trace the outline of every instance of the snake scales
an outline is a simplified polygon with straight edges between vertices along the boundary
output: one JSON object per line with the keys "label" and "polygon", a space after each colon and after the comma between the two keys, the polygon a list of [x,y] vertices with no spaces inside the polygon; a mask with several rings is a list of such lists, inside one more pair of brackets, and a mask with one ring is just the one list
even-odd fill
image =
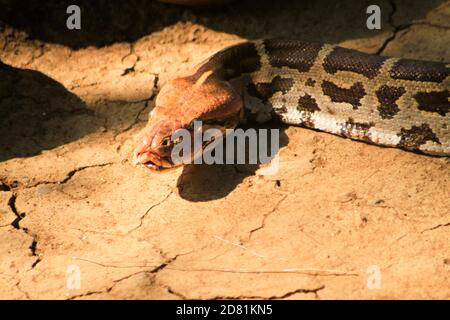
{"label": "snake scales", "polygon": [[172,80],[161,89],[140,144],[136,150],[136,155],[139,162],[153,168],[172,167],[169,155],[174,143],[167,138],[178,128],[189,128],[193,120],[202,120],[210,127],[233,128],[240,123],[254,121],[261,123],[275,119],[287,124],[303,126],[383,146],[397,147],[431,155],[450,156],[450,64],[435,62],[383,57],[327,44],[314,43],[283,39],[268,39],[242,43],[223,49],[205,61],[189,76]]}

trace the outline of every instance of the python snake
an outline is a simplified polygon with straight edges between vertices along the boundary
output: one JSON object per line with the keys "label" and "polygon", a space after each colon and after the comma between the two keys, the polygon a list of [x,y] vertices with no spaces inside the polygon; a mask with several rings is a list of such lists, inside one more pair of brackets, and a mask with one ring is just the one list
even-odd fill
{"label": "python snake", "polygon": [[450,64],[435,62],[385,57],[361,52],[333,45],[284,39],[267,39],[241,43],[219,51],[197,67],[189,76],[178,78],[167,83],[158,94],[153,111],[135,154],[138,162],[154,169],[165,168],[175,166],[170,159],[170,151],[176,142],[170,140],[171,133],[180,128],[190,129],[193,120],[202,120],[208,128],[233,128],[244,122],[263,123],[270,120],[278,120],[286,124],[303,126],[382,146],[395,147],[431,155],[450,156]]}

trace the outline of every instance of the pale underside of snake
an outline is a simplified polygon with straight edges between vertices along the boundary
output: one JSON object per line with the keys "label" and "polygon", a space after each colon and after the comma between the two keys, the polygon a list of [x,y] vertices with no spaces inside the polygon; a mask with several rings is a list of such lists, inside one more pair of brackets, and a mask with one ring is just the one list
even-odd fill
{"label": "pale underside of snake", "polygon": [[193,120],[201,120],[205,128],[217,128],[223,131],[243,123],[263,123],[274,119],[286,124],[302,126],[382,146],[395,147],[430,155],[450,156],[450,64],[445,63],[394,58],[372,55],[333,45],[282,39],[268,39],[242,43],[223,49],[206,60],[188,76],[175,79],[163,86],[155,101],[155,106],[135,154],[138,162],[154,169],[174,167],[169,155],[175,143],[169,138],[175,130],[182,128],[191,129]]}

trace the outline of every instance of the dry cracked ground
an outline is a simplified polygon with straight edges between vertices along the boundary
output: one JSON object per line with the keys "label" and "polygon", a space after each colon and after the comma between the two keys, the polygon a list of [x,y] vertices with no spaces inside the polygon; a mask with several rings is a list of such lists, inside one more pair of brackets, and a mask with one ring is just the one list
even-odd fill
{"label": "dry cracked ground", "polygon": [[260,175],[254,167],[223,165],[211,166],[188,166],[160,174],[133,165],[130,157],[137,135],[144,127],[156,93],[167,80],[183,73],[219,49],[246,39],[269,37],[289,37],[334,43],[372,53],[450,62],[450,1],[377,1],[382,11],[382,30],[367,30],[365,8],[374,1],[287,1],[282,4],[241,2],[219,9],[189,8],[140,0],[117,3],[80,1],[83,10],[81,31],[65,30],[65,0],[47,5],[1,0],[0,51],[0,212],[0,298],[27,299],[220,299],[243,298],[279,299],[418,298],[450,298],[450,159],[430,157],[389,148],[383,148],[297,127],[284,127],[279,172],[272,176]]}

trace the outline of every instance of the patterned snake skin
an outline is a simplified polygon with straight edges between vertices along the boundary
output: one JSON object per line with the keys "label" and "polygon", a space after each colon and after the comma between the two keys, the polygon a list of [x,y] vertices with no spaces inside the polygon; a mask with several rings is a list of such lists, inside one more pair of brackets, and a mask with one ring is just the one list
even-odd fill
{"label": "patterned snake skin", "polygon": [[171,160],[171,151],[179,141],[171,141],[171,134],[181,128],[192,131],[193,120],[202,120],[205,127],[219,129],[222,133],[230,128],[234,128],[241,122],[254,122],[261,123],[271,120],[278,120],[286,124],[299,125],[383,146],[397,147],[431,155],[450,156],[450,65],[443,63],[383,57],[331,45],[279,39],[247,42],[223,49],[201,64],[191,75],[169,81],[160,91],[146,129],[135,152],[136,161],[152,169],[170,168],[177,165]]}
{"label": "patterned snake skin", "polygon": [[221,77],[229,82],[242,95],[247,120],[260,122],[264,122],[275,118],[286,124],[299,125],[379,145],[397,147],[433,155],[450,156],[450,64],[404,59],[382,57],[332,45],[291,40],[272,39],[243,43],[229,47],[217,53],[200,66],[194,76],[198,77],[210,70],[221,73]]}

